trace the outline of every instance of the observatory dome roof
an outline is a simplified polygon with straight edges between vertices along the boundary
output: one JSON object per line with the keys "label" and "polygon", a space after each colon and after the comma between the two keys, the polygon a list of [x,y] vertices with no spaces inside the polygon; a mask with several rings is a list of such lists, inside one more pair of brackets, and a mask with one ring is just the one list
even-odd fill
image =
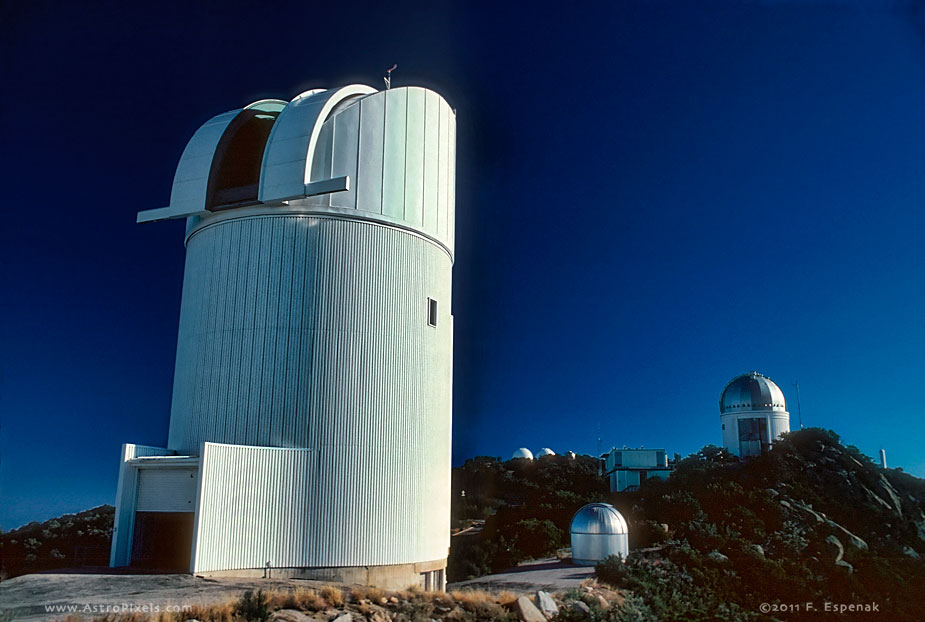
{"label": "observatory dome roof", "polygon": [[554,451],[549,448],[542,448],[536,455],[536,457],[552,456],[556,455]]}
{"label": "observatory dome roof", "polygon": [[570,534],[592,534],[596,535],[623,534],[628,533],[626,521],[613,505],[603,503],[593,503],[584,506],[578,510],[572,520],[570,528]]}
{"label": "observatory dome roof", "polygon": [[719,402],[720,414],[758,411],[769,411],[786,412],[786,405],[784,396],[778,385],[769,378],[755,371],[737,376],[729,381],[723,390]]}
{"label": "observatory dome roof", "polygon": [[532,460],[534,457],[533,453],[527,448],[520,448],[513,452],[511,459],[526,458],[524,459]]}

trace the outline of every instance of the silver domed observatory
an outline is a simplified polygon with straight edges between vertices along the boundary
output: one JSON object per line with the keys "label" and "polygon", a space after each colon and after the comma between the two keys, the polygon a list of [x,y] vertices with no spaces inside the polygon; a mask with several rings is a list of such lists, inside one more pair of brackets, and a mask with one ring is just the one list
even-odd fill
{"label": "silver domed observatory", "polygon": [[210,119],[193,135],[178,164],[169,207],[138,213],[138,222],[186,218],[186,259],[173,393],[167,448],[124,445],[111,564],[168,567],[199,573],[257,574],[269,566],[274,574],[400,587],[416,582],[429,589],[442,588],[449,542],[452,357],[451,273],[454,253],[455,173],[455,113],[437,93],[415,86],[378,92],[365,85],[305,91],[291,101],[264,100]]}
{"label": "silver domed observatory", "polygon": [[784,432],[790,432],[789,419],[785,399],[779,386],[771,379],[757,372],[753,371],[733,378],[724,388],[719,401],[721,416],[723,446],[732,453],[741,457],[758,455],[767,449]]}
{"label": "silver domed observatory", "polygon": [[578,565],[593,565],[611,555],[617,555],[624,559],[628,556],[628,529],[626,521],[613,505],[602,503],[593,503],[584,506],[574,515],[570,527],[570,534],[573,562]]}

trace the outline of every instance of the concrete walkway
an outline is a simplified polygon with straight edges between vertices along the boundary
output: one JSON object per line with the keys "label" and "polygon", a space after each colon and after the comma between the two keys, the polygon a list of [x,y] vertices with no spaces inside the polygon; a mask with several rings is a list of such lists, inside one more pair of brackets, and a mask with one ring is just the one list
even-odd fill
{"label": "concrete walkway", "polygon": [[513,591],[533,591],[541,589],[549,591],[561,591],[579,587],[582,582],[594,576],[594,568],[574,565],[552,558],[527,562],[504,572],[455,583],[449,585],[447,590],[470,588],[484,589],[494,591],[508,590]]}
{"label": "concrete walkway", "polygon": [[[246,590],[304,587],[319,587],[325,583],[295,579],[204,578],[186,574],[130,574],[108,570],[97,573],[43,573],[26,575],[0,582],[0,612],[12,614],[17,622],[48,622],[59,620],[91,619],[95,616],[116,611],[132,612],[147,606],[146,612],[179,611],[171,608],[194,605],[221,604],[238,598]],[[594,567],[580,567],[551,558],[527,562],[506,572],[452,584],[447,589],[475,588],[496,591],[508,590],[522,592],[539,590],[558,591],[579,587],[584,580],[593,577]]]}
{"label": "concrete walkway", "polygon": [[[69,619],[89,619],[112,611],[101,607],[148,607],[147,611],[162,612],[186,605],[220,604],[239,598],[244,591],[251,589],[276,589],[316,585],[313,581],[278,579],[205,578],[184,574],[132,574],[42,573],[22,576],[0,582],[0,612],[11,613],[16,622],[39,622]],[[134,609],[119,609],[128,613]]]}

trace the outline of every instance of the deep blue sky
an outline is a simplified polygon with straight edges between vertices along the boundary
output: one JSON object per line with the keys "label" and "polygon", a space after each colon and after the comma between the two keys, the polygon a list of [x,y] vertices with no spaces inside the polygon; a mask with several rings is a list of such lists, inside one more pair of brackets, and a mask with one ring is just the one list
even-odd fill
{"label": "deep blue sky", "polygon": [[380,88],[382,71],[396,61],[395,85],[423,84],[442,93],[458,111],[458,134],[454,462],[479,454],[507,456],[518,446],[594,453],[598,445],[644,445],[686,454],[720,440],[718,394],[731,376],[756,369],[774,378],[785,392],[796,428],[795,379],[800,383],[804,424],[831,428],[870,455],[886,447],[890,464],[925,477],[925,328],[925,11],[921,3],[801,2],[725,3],[682,1],[521,7],[432,2],[425,8],[259,3],[110,4],[19,2],[0,8],[0,146],[4,171],[0,252],[1,528],[114,501],[120,443],[166,443],[184,253],[181,222],[135,225],[136,211],[166,206],[176,163],[189,137],[207,118],[265,96],[289,99],[307,88],[363,82]]}

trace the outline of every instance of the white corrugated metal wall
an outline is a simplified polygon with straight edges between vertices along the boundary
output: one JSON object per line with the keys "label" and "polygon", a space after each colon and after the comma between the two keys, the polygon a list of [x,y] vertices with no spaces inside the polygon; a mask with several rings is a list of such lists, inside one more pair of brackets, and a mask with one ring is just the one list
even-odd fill
{"label": "white corrugated metal wall", "polygon": [[[242,480],[242,470],[278,469],[278,454],[252,450],[220,467],[203,463],[202,526],[197,546],[197,571],[262,566],[268,558],[276,565],[327,566],[396,564],[445,558],[449,544],[450,421],[452,372],[451,260],[444,249],[419,235],[380,224],[322,217],[289,215],[233,219],[201,229],[189,240],[169,446],[193,453],[203,441],[274,447],[318,449],[319,476],[310,487],[296,487],[280,473]],[[225,502],[237,495],[281,495],[266,483],[277,482],[304,514],[300,524],[283,505],[269,522],[260,503],[233,506],[244,514],[229,524]],[[252,546],[230,546],[233,529],[222,525],[251,526],[240,533]],[[427,297],[438,300],[438,327],[427,324]]]}

